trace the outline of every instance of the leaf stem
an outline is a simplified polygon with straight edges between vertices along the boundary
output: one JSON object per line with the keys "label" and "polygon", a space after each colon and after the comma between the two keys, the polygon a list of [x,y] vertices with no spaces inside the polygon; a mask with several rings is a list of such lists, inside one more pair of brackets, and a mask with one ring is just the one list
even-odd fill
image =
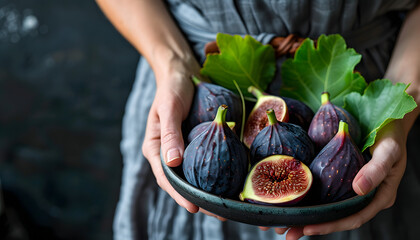
{"label": "leaf stem", "polygon": [[196,86],[201,83],[201,80],[197,78],[197,77],[193,75],[192,78],[192,80],[195,86]]}
{"label": "leaf stem", "polygon": [[234,79],[233,82],[239,93],[241,99],[242,105],[242,121],[240,133],[240,141],[243,142],[244,129],[245,123],[245,117],[246,113],[245,104],[244,98],[241,90],[238,84]]}

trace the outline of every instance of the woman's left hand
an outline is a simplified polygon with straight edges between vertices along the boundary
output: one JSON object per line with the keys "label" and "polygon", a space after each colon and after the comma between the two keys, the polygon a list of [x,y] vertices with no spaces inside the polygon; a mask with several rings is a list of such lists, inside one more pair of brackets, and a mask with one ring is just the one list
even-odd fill
{"label": "woman's left hand", "polygon": [[291,240],[298,239],[304,235],[323,235],[340,231],[352,230],[358,228],[376,216],[379,212],[392,206],[395,201],[398,187],[405,171],[406,163],[406,135],[401,120],[396,120],[386,125],[378,134],[376,143],[372,148],[372,158],[359,172],[356,176],[353,182],[353,189],[359,195],[365,195],[377,187],[377,191],[371,203],[361,211],[347,217],[334,221],[319,224],[309,225],[302,227],[293,227],[288,230],[287,228],[276,228],[276,232],[281,234],[287,231],[286,239]]}

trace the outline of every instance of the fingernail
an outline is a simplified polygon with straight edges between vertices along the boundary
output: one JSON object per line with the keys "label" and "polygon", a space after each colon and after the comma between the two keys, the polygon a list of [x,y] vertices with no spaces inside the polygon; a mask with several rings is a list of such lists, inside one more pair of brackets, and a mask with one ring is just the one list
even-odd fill
{"label": "fingernail", "polygon": [[308,230],[310,231],[304,231],[304,235],[307,236],[321,235],[321,232],[316,231],[312,231]]}
{"label": "fingernail", "polygon": [[167,163],[169,163],[181,157],[179,150],[175,148],[168,150],[167,155]]}
{"label": "fingernail", "polygon": [[357,181],[356,185],[360,192],[364,195],[369,192],[372,186],[372,183],[370,179],[365,176],[363,176]]}

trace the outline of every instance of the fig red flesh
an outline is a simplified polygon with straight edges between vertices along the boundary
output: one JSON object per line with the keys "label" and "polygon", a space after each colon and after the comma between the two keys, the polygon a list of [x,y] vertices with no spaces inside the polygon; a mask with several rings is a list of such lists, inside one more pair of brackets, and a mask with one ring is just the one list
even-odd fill
{"label": "fig red flesh", "polygon": [[244,188],[244,190],[240,195],[241,200],[255,203],[273,205],[292,205],[297,203],[306,195],[312,184],[312,175],[308,167],[298,160],[290,156],[282,155],[273,155],[264,159],[255,165],[253,167],[248,175]]}
{"label": "fig red flesh", "polygon": [[264,93],[256,88],[251,86],[248,90],[257,97],[257,101],[247,119],[244,130],[244,144],[249,148],[256,136],[264,127],[268,126],[268,119],[266,113],[267,109],[272,109],[275,111],[277,120],[281,122],[288,122],[288,111],[287,106],[285,102],[282,98]]}

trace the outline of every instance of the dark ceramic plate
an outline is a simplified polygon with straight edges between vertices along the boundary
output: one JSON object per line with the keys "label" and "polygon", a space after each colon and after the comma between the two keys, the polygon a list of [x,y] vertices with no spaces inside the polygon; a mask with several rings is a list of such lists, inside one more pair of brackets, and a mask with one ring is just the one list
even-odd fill
{"label": "dark ceramic plate", "polygon": [[237,200],[229,199],[210,194],[195,187],[188,183],[183,177],[182,168],[169,168],[162,160],[163,169],[167,178],[176,191],[177,191],[185,198],[194,204],[224,218],[236,221],[259,226],[300,226],[330,221],[345,217],[357,212],[364,208],[372,199],[374,195],[374,191],[364,196],[357,196],[338,202],[328,204],[309,206],[279,207],[275,206],[267,206],[248,203]]}

